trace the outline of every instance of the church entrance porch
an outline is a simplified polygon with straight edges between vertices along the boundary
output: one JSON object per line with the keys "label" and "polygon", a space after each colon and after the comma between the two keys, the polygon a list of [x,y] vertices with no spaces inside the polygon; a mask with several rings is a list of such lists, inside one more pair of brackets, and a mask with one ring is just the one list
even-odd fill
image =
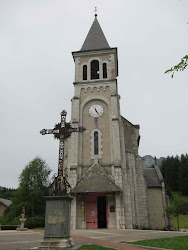
{"label": "church entrance porch", "polygon": [[86,197],[86,227],[87,229],[102,228],[107,228],[108,220],[107,216],[108,214],[108,208],[107,204],[106,193],[88,193]]}

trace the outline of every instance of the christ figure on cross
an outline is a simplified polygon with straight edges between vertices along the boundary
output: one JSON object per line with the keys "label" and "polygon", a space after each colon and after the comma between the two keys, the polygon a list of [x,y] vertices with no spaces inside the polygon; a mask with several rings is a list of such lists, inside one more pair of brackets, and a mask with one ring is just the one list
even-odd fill
{"label": "christ figure on cross", "polygon": [[82,127],[74,128],[72,127],[70,123],[66,123],[66,115],[67,113],[64,109],[61,113],[61,122],[55,125],[54,129],[44,129],[39,132],[43,135],[48,134],[53,134],[55,139],[59,139],[60,140],[59,145],[59,157],[58,170],[58,174],[56,178],[55,176],[54,183],[54,190],[53,195],[58,196],[66,195],[68,192],[68,188],[70,188],[70,184],[68,183],[66,174],[64,172],[64,146],[65,140],[69,138],[73,132],[79,132],[83,133],[86,129]]}

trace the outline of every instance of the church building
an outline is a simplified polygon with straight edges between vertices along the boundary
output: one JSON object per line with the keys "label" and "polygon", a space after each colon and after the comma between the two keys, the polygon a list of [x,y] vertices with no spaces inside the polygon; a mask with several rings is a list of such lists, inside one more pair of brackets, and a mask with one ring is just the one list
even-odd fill
{"label": "church building", "polygon": [[139,132],[139,125],[135,125],[122,116],[120,110],[120,96],[118,92],[118,85],[117,81],[118,73],[118,56],[116,47],[110,47],[101,28],[96,15],[94,21],[80,50],[72,53],[75,64],[75,69],[74,94],[72,101],[71,123],[73,128],[82,126],[86,128],[85,133],[72,133],[71,137],[65,142],[65,158],[64,163],[68,176],[68,180],[71,186],[71,195],[73,199],[71,206],[71,229],[99,228],[116,229],[131,229],[135,228],[146,229],[162,229],[169,226],[169,222],[165,212],[167,202],[165,193],[164,180],[157,165],[150,169],[144,169],[142,159],[138,153],[140,137]]}

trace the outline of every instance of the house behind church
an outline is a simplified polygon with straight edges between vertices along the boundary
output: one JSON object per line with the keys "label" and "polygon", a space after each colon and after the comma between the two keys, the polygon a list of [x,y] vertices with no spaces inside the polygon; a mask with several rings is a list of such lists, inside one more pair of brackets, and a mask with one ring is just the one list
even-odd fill
{"label": "house behind church", "polygon": [[3,214],[7,207],[9,207],[12,203],[12,201],[6,199],[0,198],[0,217],[4,215]]}

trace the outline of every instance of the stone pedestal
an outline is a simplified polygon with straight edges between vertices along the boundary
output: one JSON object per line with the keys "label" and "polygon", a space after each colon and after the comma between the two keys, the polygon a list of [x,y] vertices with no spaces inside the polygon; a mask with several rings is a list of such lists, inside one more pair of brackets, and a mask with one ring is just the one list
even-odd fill
{"label": "stone pedestal", "polygon": [[24,228],[24,224],[27,219],[25,218],[20,218],[19,221],[20,219],[21,226],[15,230],[20,231],[27,231],[28,229],[29,228]]}
{"label": "stone pedestal", "polygon": [[70,236],[70,223],[71,203],[72,199],[70,196],[66,195],[67,196],[51,196],[45,197],[46,199],[46,205],[45,224],[44,239],[39,248],[69,248],[73,246],[74,244]]}

